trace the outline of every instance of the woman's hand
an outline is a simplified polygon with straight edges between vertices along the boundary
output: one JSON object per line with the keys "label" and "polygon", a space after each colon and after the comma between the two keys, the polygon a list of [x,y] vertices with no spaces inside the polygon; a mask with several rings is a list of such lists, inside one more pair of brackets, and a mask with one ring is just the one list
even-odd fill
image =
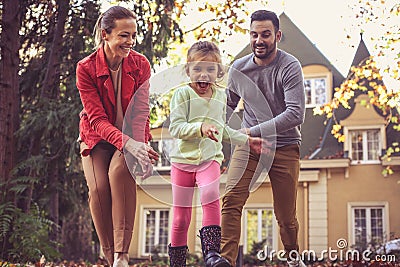
{"label": "woman's hand", "polygon": [[218,140],[215,135],[218,135],[219,133],[217,129],[214,125],[206,123],[202,123],[201,127],[201,131],[202,135],[203,136],[207,137],[217,142],[218,142]]}
{"label": "woman's hand", "polygon": [[139,164],[141,165],[143,172],[143,179],[147,178],[147,177],[151,176],[153,168],[153,163],[158,160],[159,156],[157,152],[153,150],[153,149],[150,145],[140,142],[134,140],[134,139],[130,138],[126,143],[125,145],[125,149],[137,159]]}

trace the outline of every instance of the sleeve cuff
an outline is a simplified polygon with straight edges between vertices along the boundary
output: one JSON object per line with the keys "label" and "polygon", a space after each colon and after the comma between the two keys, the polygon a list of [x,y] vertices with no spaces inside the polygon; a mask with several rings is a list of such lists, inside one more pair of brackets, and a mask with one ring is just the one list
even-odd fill
{"label": "sleeve cuff", "polygon": [[196,133],[197,137],[201,138],[202,136],[201,127],[203,123],[204,122],[197,122],[195,123],[194,124],[194,128],[196,129]]}
{"label": "sleeve cuff", "polygon": [[258,126],[254,126],[250,128],[250,136],[253,137],[261,137],[261,130],[259,126],[257,125]]}

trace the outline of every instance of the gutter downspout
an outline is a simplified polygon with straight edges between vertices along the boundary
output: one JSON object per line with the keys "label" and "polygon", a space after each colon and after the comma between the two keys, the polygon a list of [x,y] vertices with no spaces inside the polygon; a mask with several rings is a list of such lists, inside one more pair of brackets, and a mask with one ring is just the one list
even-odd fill
{"label": "gutter downspout", "polygon": [[309,248],[309,187],[309,183],[307,182],[303,182],[303,193],[304,209],[303,213],[304,219],[304,243],[303,241],[304,250],[308,250]]}

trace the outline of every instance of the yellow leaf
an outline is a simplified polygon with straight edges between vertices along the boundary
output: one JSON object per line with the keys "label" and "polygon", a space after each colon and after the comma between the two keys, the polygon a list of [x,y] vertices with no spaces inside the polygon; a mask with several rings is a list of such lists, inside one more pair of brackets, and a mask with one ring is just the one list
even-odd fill
{"label": "yellow leaf", "polygon": [[336,125],[333,125],[333,130],[337,132],[341,130],[342,126],[338,124],[334,124]]}
{"label": "yellow leaf", "polygon": [[322,115],[323,114],[323,110],[319,107],[315,107],[313,110],[313,114],[316,115]]}
{"label": "yellow leaf", "polygon": [[368,78],[369,77],[371,76],[372,72],[372,71],[368,69],[369,70],[364,70],[364,73],[363,71],[364,76]]}

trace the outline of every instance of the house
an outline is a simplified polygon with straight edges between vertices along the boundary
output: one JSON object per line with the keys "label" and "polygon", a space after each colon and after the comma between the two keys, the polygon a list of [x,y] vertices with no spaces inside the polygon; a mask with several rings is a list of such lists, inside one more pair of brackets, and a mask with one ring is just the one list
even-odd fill
{"label": "house", "polygon": [[[307,109],[305,122],[302,127],[301,168],[298,189],[297,210],[300,227],[299,236],[300,251],[313,251],[318,255],[328,250],[352,249],[353,244],[363,248],[370,241],[383,242],[400,235],[400,168],[400,157],[396,154],[390,162],[380,160],[382,154],[390,143],[400,139],[400,134],[389,127],[379,112],[373,108],[368,108],[360,104],[366,95],[358,95],[352,103],[353,109],[339,109],[335,115],[344,129],[347,141],[340,143],[330,134],[332,121],[325,122],[325,117],[313,116],[313,108],[330,100],[334,87],[339,87],[345,78],[293,23],[286,14],[282,13],[280,18],[283,35],[278,47],[296,56],[302,64],[305,80]],[[157,244],[160,253],[166,254],[172,213],[172,194],[170,185],[168,151],[175,144],[166,127],[160,127],[152,130],[153,139],[152,146],[161,153],[161,158],[155,167],[156,174],[144,181],[139,181],[137,214],[135,223],[134,234],[130,249],[130,256],[137,258],[147,257]],[[244,254],[250,252],[253,241],[259,242],[266,239],[265,245],[276,250],[282,249],[277,224],[274,219],[271,186],[266,178],[250,196],[243,212],[241,242]],[[192,220],[189,230],[188,246],[190,252],[201,253],[200,240],[197,236],[201,225],[202,214],[198,196],[195,192]],[[356,65],[370,54],[362,38],[352,64]],[[383,176],[381,171],[389,164],[396,170],[393,175]],[[250,48],[246,46],[237,57],[250,53]],[[220,188],[223,194],[226,178],[223,173]]]}

